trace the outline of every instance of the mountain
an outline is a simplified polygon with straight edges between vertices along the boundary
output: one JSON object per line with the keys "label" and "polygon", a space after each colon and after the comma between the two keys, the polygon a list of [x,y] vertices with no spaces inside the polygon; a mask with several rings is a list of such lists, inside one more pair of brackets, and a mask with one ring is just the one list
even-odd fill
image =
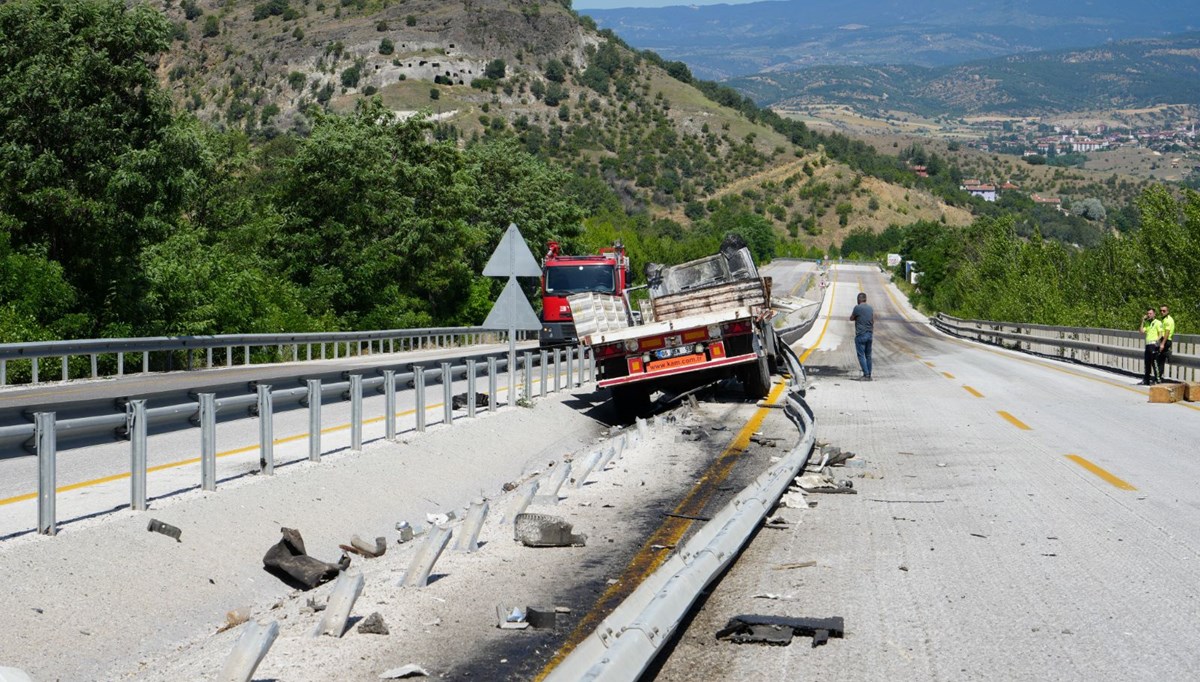
{"label": "mountain", "polygon": [[751,97],[760,105],[786,108],[821,103],[850,104],[863,111],[882,112],[901,111],[932,115],[956,115],[986,113],[1025,115],[1152,106],[1162,104],[1200,104],[1200,32],[1166,38],[1117,42],[1097,47],[1013,55],[948,67],[892,66],[832,66],[759,74],[731,80],[728,84]]}
{"label": "mountain", "polygon": [[1136,10],[1123,0],[862,0],[852,3],[825,3],[806,0],[729,5],[581,10],[603,28],[609,28],[635,47],[654,50],[667,58],[685,62],[698,77],[716,80],[753,73],[783,71],[819,65],[910,64],[933,67],[1017,53],[1094,45],[1113,40],[1154,37],[1200,28],[1200,4],[1187,0],[1162,0]]}

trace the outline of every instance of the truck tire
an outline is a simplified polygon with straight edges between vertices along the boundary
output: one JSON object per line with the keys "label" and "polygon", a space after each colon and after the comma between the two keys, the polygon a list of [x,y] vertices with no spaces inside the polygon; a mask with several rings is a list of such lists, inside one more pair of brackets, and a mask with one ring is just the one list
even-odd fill
{"label": "truck tire", "polygon": [[635,386],[617,386],[610,389],[611,399],[617,415],[620,420],[625,423],[632,423],[637,417],[648,417],[651,409],[650,393],[645,387]]}
{"label": "truck tire", "polygon": [[759,357],[757,361],[744,366],[741,375],[744,391],[747,398],[753,400],[759,400],[766,397],[770,390],[771,382],[767,359],[765,355]]}

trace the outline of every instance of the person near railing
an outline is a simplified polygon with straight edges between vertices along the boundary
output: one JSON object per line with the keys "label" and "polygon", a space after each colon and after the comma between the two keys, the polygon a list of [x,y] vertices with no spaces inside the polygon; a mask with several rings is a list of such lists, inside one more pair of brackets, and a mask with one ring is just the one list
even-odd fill
{"label": "person near railing", "polygon": [[1140,385],[1152,385],[1162,379],[1157,374],[1159,368],[1157,362],[1161,339],[1163,335],[1163,326],[1161,321],[1156,318],[1154,308],[1149,308],[1142,320],[1139,331],[1145,335],[1144,378]]}
{"label": "person near railing", "polygon": [[1172,348],[1172,342],[1175,326],[1175,322],[1169,311],[1169,307],[1165,304],[1160,307],[1162,330],[1157,358],[1157,379],[1162,382],[1164,375],[1166,362],[1170,360],[1170,356]]}

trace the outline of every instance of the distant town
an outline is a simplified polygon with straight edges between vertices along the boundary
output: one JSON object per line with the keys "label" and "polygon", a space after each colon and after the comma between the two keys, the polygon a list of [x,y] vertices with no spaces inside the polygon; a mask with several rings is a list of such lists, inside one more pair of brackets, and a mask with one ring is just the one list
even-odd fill
{"label": "distant town", "polygon": [[[1071,128],[1031,120],[1027,121],[989,121],[972,124],[974,129],[990,130],[983,139],[966,143],[971,147],[987,152],[1013,154],[1027,157],[1038,156],[1049,158],[1071,154],[1081,154],[1125,147],[1143,147],[1165,154],[1182,154],[1200,149],[1195,122],[1160,128],[1116,128],[1100,124],[1091,129]],[[1167,162],[1178,164],[1182,162],[1181,158]]]}

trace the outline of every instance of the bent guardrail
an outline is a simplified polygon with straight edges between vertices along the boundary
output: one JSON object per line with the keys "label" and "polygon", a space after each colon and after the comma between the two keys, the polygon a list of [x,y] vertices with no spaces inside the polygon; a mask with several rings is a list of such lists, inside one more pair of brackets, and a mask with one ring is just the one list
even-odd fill
{"label": "bent guardrail", "polygon": [[[61,367],[60,380],[83,377],[122,376],[126,373],[126,355],[140,355],[141,372],[148,373],[154,364],[165,370],[174,369],[175,355],[183,352],[182,369],[193,369],[194,354],[204,350],[203,368],[254,364],[256,348],[260,359],[279,362],[300,361],[304,347],[303,360],[327,359],[367,354],[467,345],[507,340],[507,333],[478,327],[441,327],[353,332],[331,332],[155,337],[46,341],[0,344],[0,386],[9,385],[9,362],[28,362],[31,384],[41,383],[41,361],[47,358],[59,358]],[[88,367],[72,371],[71,358],[88,358]],[[517,340],[528,340],[530,333],[520,332]],[[161,354],[155,364],[151,353]]]}
{"label": "bent guardrail", "polygon": [[[930,320],[935,327],[954,336],[1072,362],[1138,375],[1143,372],[1145,342],[1141,333],[1134,331],[961,319],[941,313]],[[1173,339],[1172,355],[1165,368],[1165,378],[1180,381],[1196,381],[1200,374],[1200,335],[1176,334]]]}
{"label": "bent guardrail", "polygon": [[[31,447],[38,464],[38,533],[52,535],[58,531],[55,515],[56,485],[56,458],[61,435],[114,432],[130,440],[131,509],[146,509],[147,425],[172,423],[199,427],[201,450],[201,489],[214,491],[218,482],[216,468],[216,437],[217,415],[221,410],[244,409],[261,419],[259,432],[260,474],[274,474],[274,431],[271,424],[277,406],[296,403],[309,410],[308,459],[319,463],[323,452],[321,406],[329,395],[351,401],[351,450],[361,450],[364,415],[362,404],[364,389],[374,389],[385,395],[384,418],[386,439],[397,437],[395,395],[402,390],[414,390],[415,432],[426,431],[427,381],[442,385],[443,424],[454,424],[453,381],[467,378],[467,392],[463,417],[476,415],[476,377],[488,377],[488,410],[497,409],[497,375],[508,370],[507,351],[439,360],[432,368],[415,362],[399,370],[379,367],[377,376],[364,376],[367,370],[344,372],[341,381],[326,383],[319,379],[305,379],[305,386],[274,389],[264,383],[250,385],[250,393],[217,399],[215,392],[198,393],[189,402],[147,409],[145,399],[122,401],[122,412],[60,420],[52,410],[32,413],[33,423],[0,428],[0,443],[23,443]],[[564,369],[567,387],[595,381],[595,359],[583,349],[567,348],[522,352],[513,371],[523,371],[521,398],[534,398],[533,369],[540,369],[539,397],[562,389]],[[506,404],[513,405],[519,398],[510,394]]]}

